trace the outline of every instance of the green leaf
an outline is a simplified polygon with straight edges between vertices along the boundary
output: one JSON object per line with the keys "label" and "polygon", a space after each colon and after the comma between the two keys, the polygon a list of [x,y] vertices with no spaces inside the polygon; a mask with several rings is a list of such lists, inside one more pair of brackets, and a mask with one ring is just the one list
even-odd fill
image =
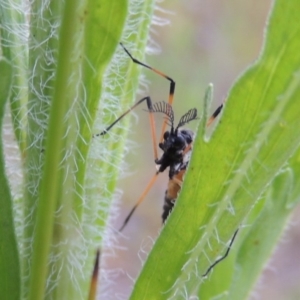
{"label": "green leaf", "polygon": [[10,62],[13,69],[12,86],[13,87],[10,94],[10,108],[12,116],[13,127],[18,144],[22,154],[22,160],[26,146],[26,133],[24,129],[27,122],[27,113],[26,109],[28,92],[28,75],[27,71],[28,63],[28,46],[23,40],[27,33],[25,10],[17,9],[20,0],[12,2],[10,1],[2,1],[0,5],[0,25],[1,33],[0,37],[1,41],[0,43],[2,50],[3,56]]}
{"label": "green leaf", "polygon": [[[21,281],[22,291],[21,299],[86,299],[95,250],[101,246],[102,238],[115,185],[119,174],[121,159],[124,151],[125,139],[129,125],[129,118],[117,129],[120,140],[104,138],[93,139],[92,127],[99,126],[101,131],[111,117],[134,101],[135,91],[138,85],[139,69],[118,45],[121,40],[137,58],[142,58],[147,41],[150,23],[154,7],[153,1],[132,1],[130,9],[127,9],[127,1],[119,0],[108,1],[100,0],[51,1],[47,5],[41,0],[29,3],[30,12],[24,11],[20,8],[20,3],[14,2],[15,8],[4,1],[0,9],[1,27],[5,29],[1,35],[1,44],[5,56],[14,66],[14,75],[12,85],[14,93],[11,97],[11,105],[16,138],[21,150],[24,179],[22,185],[24,192],[18,201],[13,201],[14,208],[25,220],[17,220],[19,226],[25,226],[18,229],[22,272]],[[125,30],[123,30],[127,10],[130,11]],[[117,67],[121,72],[120,77],[115,75]],[[25,28],[19,36],[18,27]],[[109,157],[104,156],[102,151],[113,156]]]}
{"label": "green leaf", "polygon": [[17,243],[15,235],[12,204],[12,199],[8,182],[5,172],[5,166],[2,141],[3,141],[2,132],[3,119],[7,100],[8,100],[11,92],[12,72],[11,64],[6,60],[0,58],[0,205],[1,209],[0,218],[0,234],[1,238],[0,251],[0,289],[1,299],[6,300],[10,299],[15,300],[20,299],[20,290],[21,286],[20,281],[20,272],[19,255],[17,247]]}
{"label": "green leaf", "polygon": [[[268,190],[266,197],[265,206],[263,210],[255,222],[254,222],[244,238],[242,244],[239,248],[236,259],[236,267],[234,268],[235,272],[232,285],[229,291],[228,299],[246,299],[249,295],[254,284],[263,267],[266,263],[277,241],[285,227],[287,220],[291,213],[291,210],[287,204],[291,190],[293,181],[293,175],[290,169],[278,176],[277,176],[272,185]],[[239,284],[233,284],[237,282]]]}
{"label": "green leaf", "polygon": [[300,149],[298,149],[289,162],[291,166],[278,175],[267,190],[263,198],[255,204],[255,206],[247,220],[246,224],[251,224],[251,226],[246,226],[241,233],[239,240],[234,246],[230,255],[230,259],[217,268],[217,269],[206,283],[201,286],[200,295],[204,299],[213,295],[218,296],[222,295],[228,299],[246,299],[249,295],[260,273],[267,262],[286,226],[288,220],[295,205],[300,201],[299,194],[300,166],[299,159]]}
{"label": "green leaf", "polygon": [[[62,299],[75,299],[86,294],[90,279],[87,275],[94,257],[86,257],[85,262],[79,258],[82,253],[94,252],[95,248],[91,238],[77,233],[82,231],[82,210],[85,188],[83,184],[87,165],[87,154],[92,136],[91,131],[101,90],[103,73],[117,46],[125,18],[127,5],[126,1],[99,1],[65,1],[64,7],[54,6],[33,18],[32,43],[37,43],[37,39],[47,40],[45,47],[43,43],[39,44],[44,50],[35,45],[32,49],[32,55],[46,55],[49,48],[54,55],[53,67],[56,73],[53,80],[53,70],[46,67],[32,69],[34,82],[38,88],[32,88],[30,102],[31,112],[29,125],[30,131],[27,167],[30,174],[27,178],[27,187],[34,185],[36,189],[28,189],[28,208],[30,203],[37,206],[32,218],[33,222],[27,228],[27,234],[34,237],[33,243],[32,262],[30,273],[29,299],[43,299],[46,293],[57,295]],[[47,28],[40,29],[39,25],[51,13],[61,21],[58,41],[49,39]],[[41,87],[43,95],[52,100],[45,103],[35,94]],[[46,81],[49,86],[45,90],[40,82]],[[37,124],[44,124],[47,130]],[[93,221],[86,216],[89,223]],[[45,293],[46,281],[48,289]],[[42,110],[43,115],[36,111]],[[42,64],[48,64],[46,59]],[[31,167],[37,165],[37,170]]]}
{"label": "green leaf", "polygon": [[79,135],[83,138],[78,139],[77,149],[78,148],[76,161],[78,168],[76,202],[75,204],[79,220],[81,219],[83,211],[84,189],[81,189],[84,185],[86,177],[86,159],[92,137],[91,132],[97,111],[95,108],[98,106],[103,84],[102,80],[103,74],[119,42],[123,27],[118,25],[124,24],[127,8],[127,2],[123,1],[114,1],[110,2],[104,1],[89,1],[88,3],[86,20],[84,44],[86,58],[83,60],[84,76],[84,84],[86,91],[86,99],[81,104],[82,106],[79,121],[82,124]]}
{"label": "green leaf", "polygon": [[[204,122],[202,122],[195,141],[189,169],[185,177],[183,188],[174,210],[156,243],[135,286],[131,299],[165,299],[192,296],[205,280],[202,276],[213,262],[227,250],[227,244],[239,226],[241,234],[245,220],[252,208],[271,182],[298,147],[300,142],[300,120],[298,116],[300,101],[300,38],[300,25],[297,19],[300,3],[296,0],[288,1],[278,0],[274,4],[270,18],[263,51],[257,62],[242,75],[232,89],[227,100],[221,122],[207,143],[204,139]],[[204,300],[214,295],[213,286],[205,295]],[[265,247],[269,249],[275,240],[270,237]],[[283,225],[286,214],[282,218],[281,227]],[[265,259],[261,259],[258,264],[262,264]],[[287,200],[283,198],[281,205]],[[283,179],[283,186],[287,179]],[[273,213],[281,211],[275,209]],[[232,298],[239,297],[234,294]]]}
{"label": "green leaf", "polygon": [[[116,186],[117,181],[122,171],[120,168],[126,147],[126,139],[130,126],[130,118],[129,116],[118,123],[107,135],[101,136],[95,136],[92,142],[90,155],[88,164],[94,167],[89,171],[86,178],[87,194],[89,201],[89,213],[91,218],[94,217],[100,198],[103,211],[96,216],[96,222],[101,226],[107,222],[107,218],[111,211],[110,208]],[[139,76],[141,71],[141,67],[133,63],[120,45],[116,50],[114,57],[105,74],[105,82],[102,95],[100,101],[98,117],[95,124],[95,134],[101,132],[119,115],[129,108],[136,99],[136,93],[139,83]],[[127,20],[120,40],[136,59],[143,60],[148,37],[150,24],[154,8],[154,0],[148,0],[146,1],[131,1],[129,4]],[[101,183],[101,187],[99,189],[99,183]]]}

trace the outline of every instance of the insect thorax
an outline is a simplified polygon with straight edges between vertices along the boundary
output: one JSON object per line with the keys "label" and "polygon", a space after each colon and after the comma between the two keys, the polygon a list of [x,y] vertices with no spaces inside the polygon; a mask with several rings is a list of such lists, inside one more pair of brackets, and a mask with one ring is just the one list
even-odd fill
{"label": "insect thorax", "polygon": [[156,160],[156,164],[159,165],[158,172],[163,172],[169,166],[169,177],[170,179],[176,174],[182,170],[186,169],[187,166],[190,159],[191,151],[191,145],[193,141],[194,134],[191,130],[187,129],[177,129],[174,131],[165,131],[164,136],[163,142],[159,144],[160,149],[164,151],[160,159]]}

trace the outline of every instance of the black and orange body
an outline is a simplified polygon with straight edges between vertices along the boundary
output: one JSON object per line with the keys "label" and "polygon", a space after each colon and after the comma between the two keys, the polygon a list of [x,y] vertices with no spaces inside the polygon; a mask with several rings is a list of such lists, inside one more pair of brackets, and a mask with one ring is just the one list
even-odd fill
{"label": "black and orange body", "polygon": [[[191,156],[194,137],[193,131],[183,128],[187,124],[191,121],[198,119],[196,107],[191,109],[181,117],[176,127],[174,125],[174,113],[172,107],[175,89],[175,81],[170,77],[160,71],[149,66],[135,59],[127,49],[121,44],[120,44],[131,59],[135,63],[149,69],[160,76],[166,79],[170,82],[170,86],[168,102],[160,101],[162,102],[153,103],[149,95],[139,100],[122,114],[110,125],[102,132],[93,136],[102,136],[108,133],[109,130],[124,117],[140,104],[146,102],[149,115],[152,139],[153,144],[154,160],[157,170],[151,179],[134,206],[125,219],[119,231],[122,231],[127,224],[136,209],[145,198],[157,179],[159,174],[169,168],[169,179],[167,188],[165,194],[162,217],[163,224],[166,221],[173,208],[181,188],[184,178]],[[162,155],[158,159],[157,142],[154,118],[154,113],[160,113],[165,116],[158,145],[162,151]],[[238,232],[238,228],[232,238],[225,254],[211,265],[203,276],[206,276],[216,264],[226,258]],[[218,116],[224,107],[222,103],[215,111],[208,120],[207,125],[208,127]],[[169,124],[170,130],[165,130]]]}
{"label": "black and orange body", "polygon": [[[146,102],[147,108],[149,115],[154,157],[154,161],[157,166],[157,171],[149,182],[144,191],[124,221],[119,231],[124,229],[135,210],[144,199],[154,184],[157,179],[159,174],[169,168],[169,181],[167,190],[165,194],[165,199],[162,217],[164,223],[171,210],[180,190],[184,174],[187,168],[190,159],[194,134],[191,130],[181,128],[191,121],[198,119],[196,108],[191,109],[180,118],[177,127],[174,127],[174,113],[172,107],[175,89],[175,81],[164,73],[134,58],[121,42],[120,44],[131,60],[135,63],[149,69],[160,76],[168,80],[170,83],[168,102],[160,101],[162,102],[153,103],[150,96],[145,97],[139,100],[122,114],[110,125],[102,132],[93,137],[106,135],[109,130],[129,113],[139,105]],[[158,146],[163,151],[162,156],[158,159],[157,141],[154,117],[154,113],[161,113],[165,115],[165,119],[163,123]],[[210,118],[208,125],[217,117],[223,108],[223,103],[213,114]],[[170,130],[165,131],[169,124]]]}
{"label": "black and orange body", "polygon": [[165,194],[162,217],[163,223],[164,223],[171,212],[174,206],[176,200],[180,191],[184,176],[186,171],[186,166],[185,168],[181,170],[171,178],[169,180],[167,189],[165,193]]}
{"label": "black and orange body", "polygon": [[180,128],[193,120],[197,120],[197,110],[194,108],[190,110],[182,116],[176,128],[174,126],[174,113],[171,105],[163,101],[158,103],[152,104],[151,99],[147,97],[147,105],[151,114],[156,113],[163,113],[166,117],[167,122],[171,127],[169,131],[165,131],[162,136],[162,140],[158,146],[163,152],[160,158],[155,158],[155,163],[157,167],[157,171],[137,202],[126,218],[120,230],[123,230],[137,207],[144,199],[148,192],[155,182],[159,173],[163,172],[169,167],[169,182],[167,192],[166,190],[165,203],[163,209],[162,219],[164,224],[166,219],[173,207],[181,186],[183,179],[183,177],[189,162],[192,149],[194,134],[191,130]]}
{"label": "black and orange body", "polygon": [[163,172],[169,166],[169,177],[168,186],[165,195],[163,209],[162,219],[163,223],[165,222],[172,209],[180,191],[183,180],[190,158],[192,150],[192,146],[194,134],[191,130],[183,129],[177,129],[173,132],[166,131],[164,135],[164,141],[158,145],[163,150],[163,154],[161,158],[155,162],[159,166],[158,171]]}

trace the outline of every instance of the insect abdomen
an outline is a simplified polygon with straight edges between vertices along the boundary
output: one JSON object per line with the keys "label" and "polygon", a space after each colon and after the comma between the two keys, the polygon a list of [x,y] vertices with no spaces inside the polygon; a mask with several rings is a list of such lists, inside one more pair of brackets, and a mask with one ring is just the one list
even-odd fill
{"label": "insect abdomen", "polygon": [[165,193],[162,218],[163,222],[164,223],[171,212],[173,208],[175,202],[177,198],[179,192],[181,188],[181,185],[183,181],[183,177],[185,173],[186,169],[184,167],[184,169],[180,171],[171,178],[168,183],[168,187]]}

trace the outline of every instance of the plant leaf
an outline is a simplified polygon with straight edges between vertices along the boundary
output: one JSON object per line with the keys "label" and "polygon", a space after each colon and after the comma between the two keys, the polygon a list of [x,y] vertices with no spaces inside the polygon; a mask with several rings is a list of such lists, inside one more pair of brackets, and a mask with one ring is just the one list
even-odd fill
{"label": "plant leaf", "polygon": [[10,63],[6,60],[0,58],[0,205],[1,209],[0,218],[0,234],[1,238],[0,253],[0,291],[1,299],[6,300],[13,299],[11,300],[16,300],[20,299],[20,290],[21,286],[20,279],[20,271],[19,256],[16,239],[14,222],[13,218],[12,199],[8,182],[5,172],[5,167],[2,140],[3,142],[2,131],[3,119],[7,100],[8,100],[11,92],[12,70]]}
{"label": "plant leaf", "polygon": [[28,61],[28,45],[24,42],[28,25],[26,21],[26,11],[18,8],[18,4],[10,1],[2,1],[0,5],[1,43],[0,41],[3,55],[9,62],[10,60],[13,69],[12,86],[10,97],[10,106],[12,117],[13,127],[18,144],[22,155],[21,160],[23,157],[26,146],[26,133],[24,129],[27,122],[26,108],[28,97],[28,75],[27,71]]}
{"label": "plant leaf", "polygon": [[[91,218],[86,217],[87,224],[83,223],[82,211],[85,187],[83,183],[87,164],[87,155],[92,134],[91,129],[95,116],[95,112],[100,95],[103,73],[116,48],[126,15],[127,2],[117,0],[108,2],[101,0],[84,2],[80,1],[65,1],[65,7],[57,11],[57,22],[61,22],[59,37],[59,41],[52,41],[47,37],[48,46],[58,59],[53,64],[55,78],[49,77],[48,72],[44,72],[43,76],[48,79],[48,83],[52,88],[51,101],[47,102],[50,108],[43,110],[44,114],[40,119],[40,114],[32,113],[31,132],[31,138],[36,138],[39,128],[35,125],[46,120],[46,135],[37,135],[46,141],[43,151],[31,145],[28,166],[36,165],[41,169],[42,175],[31,168],[37,175],[35,180],[30,179],[38,188],[38,194],[32,194],[31,200],[37,207],[33,218],[34,224],[30,233],[34,238],[33,245],[32,262],[30,273],[29,299],[43,299],[45,294],[58,295],[62,299],[76,299],[86,294],[89,283],[89,277],[86,272],[90,270],[93,258],[86,255],[96,249],[91,236],[84,236],[82,228],[86,226],[93,226]],[[45,9],[39,19],[35,20],[37,25],[49,16],[51,8]],[[31,106],[36,101],[37,105],[42,105],[41,99],[31,100]],[[35,28],[35,33],[39,36],[39,28]],[[35,72],[34,77],[38,82],[39,77]],[[34,158],[34,150],[39,153]]]}
{"label": "plant leaf", "polygon": [[300,101],[300,41],[298,37],[300,33],[300,25],[297,19],[297,12],[300,8],[297,0],[289,1],[277,0],[274,5],[270,18],[263,52],[257,62],[243,74],[233,87],[228,98],[221,122],[207,143],[203,139],[203,121],[194,143],[193,154],[180,196],[172,214],[157,241],[136,284],[131,299],[167,299],[192,296],[204,279],[202,276],[213,262],[226,251],[228,243],[236,229],[242,224],[256,202],[281,169],[298,147],[300,142],[300,120],[298,116]]}

